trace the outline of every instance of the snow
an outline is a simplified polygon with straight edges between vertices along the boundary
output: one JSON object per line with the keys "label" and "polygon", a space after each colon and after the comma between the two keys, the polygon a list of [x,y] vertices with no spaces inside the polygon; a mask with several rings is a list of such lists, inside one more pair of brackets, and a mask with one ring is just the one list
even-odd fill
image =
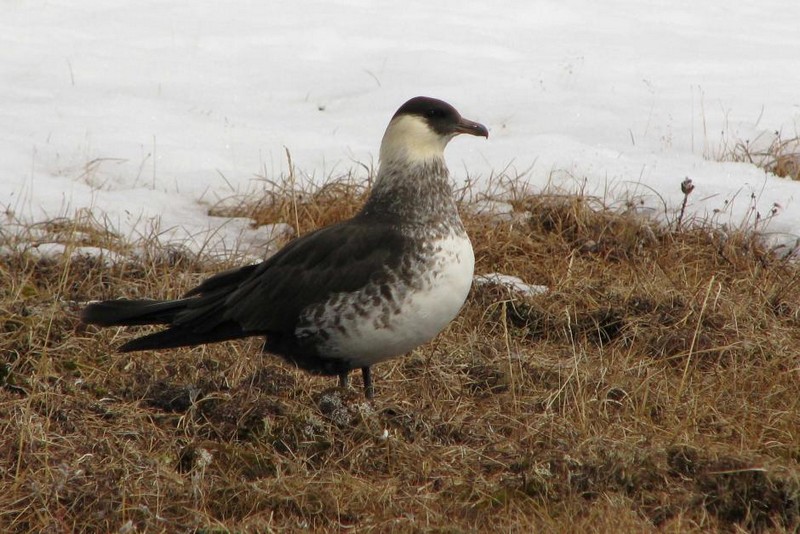
{"label": "snow", "polygon": [[737,225],[755,210],[765,215],[780,205],[768,229],[792,239],[800,233],[799,184],[769,176],[751,164],[714,162],[723,147],[739,140],[766,140],[777,131],[790,138],[800,131],[799,4],[786,0],[733,5],[721,0],[643,3],[626,0],[509,1],[500,6],[483,1],[394,3],[357,0],[294,2],[187,2],[165,1],[32,1],[4,3],[0,26],[0,213],[0,223],[15,224],[86,213],[129,239],[152,235],[197,250],[229,251],[261,246],[269,236],[250,226],[250,220],[208,216],[208,208],[231,196],[256,195],[289,171],[287,150],[297,173],[316,182],[351,170],[361,175],[376,165],[380,139],[389,118],[406,99],[420,94],[442,98],[490,128],[490,139],[458,138],[447,150],[455,181],[487,186],[501,172],[521,176],[535,192],[550,187],[597,195],[613,204],[635,197],[657,213],[681,205],[680,181],[689,176],[696,186],[688,205],[692,214],[717,216]]}
{"label": "snow", "polygon": [[474,283],[478,285],[497,285],[505,287],[511,291],[526,297],[533,297],[547,293],[550,289],[546,286],[529,284],[525,282],[520,278],[515,276],[499,273],[488,273],[474,276]]}

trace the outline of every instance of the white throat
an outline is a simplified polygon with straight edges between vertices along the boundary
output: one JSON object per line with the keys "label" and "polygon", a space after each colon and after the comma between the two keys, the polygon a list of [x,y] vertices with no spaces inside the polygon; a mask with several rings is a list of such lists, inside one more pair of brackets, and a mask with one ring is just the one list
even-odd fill
{"label": "white throat", "polygon": [[387,128],[382,141],[380,152],[380,161],[384,163],[392,161],[403,161],[409,163],[423,162],[438,158],[442,160],[445,147],[453,136],[442,136],[431,129],[422,117],[412,115],[401,115],[391,120]]}

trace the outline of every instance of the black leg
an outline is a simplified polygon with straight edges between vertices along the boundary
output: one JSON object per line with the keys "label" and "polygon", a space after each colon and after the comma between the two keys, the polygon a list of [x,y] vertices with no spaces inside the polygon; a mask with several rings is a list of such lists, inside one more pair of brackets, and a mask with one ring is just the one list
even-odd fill
{"label": "black leg", "polygon": [[374,388],[372,383],[371,374],[371,367],[362,367],[361,369],[363,378],[365,397],[368,399],[372,399],[374,396]]}
{"label": "black leg", "polygon": [[339,377],[339,387],[345,389],[349,388],[349,372],[345,372],[338,375]]}

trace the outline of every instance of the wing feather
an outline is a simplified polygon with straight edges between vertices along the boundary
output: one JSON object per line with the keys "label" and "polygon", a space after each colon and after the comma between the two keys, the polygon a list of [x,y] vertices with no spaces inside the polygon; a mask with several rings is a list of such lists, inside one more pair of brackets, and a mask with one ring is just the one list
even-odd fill
{"label": "wing feather", "polygon": [[389,270],[397,269],[409,240],[394,226],[357,218],[349,221],[329,226],[296,239],[285,246],[276,254],[260,264],[221,273],[210,278],[188,293],[187,307],[176,315],[173,326],[188,329],[195,333],[212,332],[223,325],[234,323],[240,327],[242,335],[277,333],[291,334],[303,309],[315,303],[323,302],[336,293],[357,291],[371,280],[380,281],[389,277]]}

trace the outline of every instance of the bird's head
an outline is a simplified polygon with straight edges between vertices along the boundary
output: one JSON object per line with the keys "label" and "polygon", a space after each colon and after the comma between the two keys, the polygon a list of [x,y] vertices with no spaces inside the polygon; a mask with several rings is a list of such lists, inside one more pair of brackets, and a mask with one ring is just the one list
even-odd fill
{"label": "bird's head", "polygon": [[463,118],[453,106],[441,100],[427,97],[415,97],[403,104],[393,116],[385,132],[381,146],[380,157],[382,162],[393,161],[422,162],[435,158],[442,158],[445,147],[452,138],[459,134],[465,134],[488,137],[488,129],[481,124]]}

